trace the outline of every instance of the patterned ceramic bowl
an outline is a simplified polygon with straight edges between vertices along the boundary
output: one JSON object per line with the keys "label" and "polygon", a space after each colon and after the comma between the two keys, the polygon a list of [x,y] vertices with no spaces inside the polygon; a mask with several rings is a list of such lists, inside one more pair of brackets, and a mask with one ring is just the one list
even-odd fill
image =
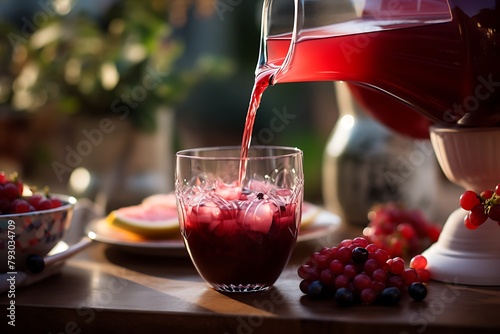
{"label": "patterned ceramic bowl", "polygon": [[64,236],[70,225],[76,200],[74,197],[59,195],[54,195],[62,201],[63,205],[54,209],[18,214],[0,215],[0,273],[16,272],[26,270],[26,261],[32,255],[45,256]]}

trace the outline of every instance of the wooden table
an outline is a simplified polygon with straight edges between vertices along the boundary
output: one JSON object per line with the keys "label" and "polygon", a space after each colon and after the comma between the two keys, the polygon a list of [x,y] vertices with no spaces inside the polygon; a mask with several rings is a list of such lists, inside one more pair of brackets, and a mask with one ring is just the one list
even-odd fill
{"label": "wooden table", "polygon": [[298,245],[288,266],[272,289],[265,292],[246,294],[223,294],[210,289],[200,278],[188,258],[149,257],[135,254],[129,254],[115,248],[96,243],[66,262],[60,273],[45,280],[16,291],[16,327],[7,326],[5,314],[9,300],[5,294],[0,296],[1,314],[0,333],[219,333],[396,333],[400,334],[423,333],[500,333],[500,288],[476,287],[430,282],[428,297],[422,302],[413,302],[406,295],[398,306],[355,306],[347,308],[339,308],[330,300],[311,300],[302,294],[298,288],[300,280],[296,273],[297,268],[311,252],[325,246],[331,246],[336,240],[345,237],[342,232]]}

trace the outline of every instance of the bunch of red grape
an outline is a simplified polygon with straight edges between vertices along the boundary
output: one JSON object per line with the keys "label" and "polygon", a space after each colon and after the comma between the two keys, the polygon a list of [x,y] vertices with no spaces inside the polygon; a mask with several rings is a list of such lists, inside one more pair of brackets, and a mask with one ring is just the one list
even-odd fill
{"label": "bunch of red grape", "polygon": [[338,306],[349,306],[355,304],[371,305],[377,303],[385,305],[394,305],[400,302],[402,292],[407,291],[412,299],[419,301],[424,300],[427,294],[427,289],[425,285],[430,279],[430,272],[426,269],[427,261],[423,255],[417,255],[411,259],[409,268],[407,268],[404,259],[397,257],[391,258],[385,250],[373,244],[369,244],[367,239],[360,237],[344,240],[337,247],[326,248],[312,254],[306,262],[298,268],[298,275],[302,280],[299,287],[302,292],[314,298],[333,298]]}
{"label": "bunch of red grape", "polygon": [[409,210],[398,204],[391,202],[374,206],[369,215],[369,223],[363,231],[363,235],[371,243],[387,251],[391,257],[399,256],[405,258],[410,258],[415,255],[419,254],[426,249],[439,238],[441,227],[428,221],[420,210]]}
{"label": "bunch of red grape", "polygon": [[485,190],[478,194],[471,190],[467,190],[460,196],[459,203],[463,209],[469,211],[464,219],[464,223],[467,228],[472,230],[477,228],[487,221],[488,218],[497,222],[500,226],[500,184],[496,185],[495,190]]}
{"label": "bunch of red grape", "polygon": [[43,193],[36,193],[36,192],[29,196],[23,196],[24,186],[17,173],[15,173],[8,175],[4,172],[0,170],[0,215],[11,214],[17,214],[29,212],[46,210],[60,207],[63,203],[57,198],[51,196],[47,190]]}

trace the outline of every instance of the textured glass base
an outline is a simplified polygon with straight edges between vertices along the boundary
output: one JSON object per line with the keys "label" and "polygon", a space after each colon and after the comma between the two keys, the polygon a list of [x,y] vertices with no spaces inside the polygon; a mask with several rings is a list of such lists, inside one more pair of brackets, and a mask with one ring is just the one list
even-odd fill
{"label": "textured glass base", "polygon": [[218,284],[212,283],[213,288],[218,291],[223,292],[236,292],[240,293],[253,292],[265,291],[271,288],[272,285],[266,284],[241,284],[237,285],[231,284]]}

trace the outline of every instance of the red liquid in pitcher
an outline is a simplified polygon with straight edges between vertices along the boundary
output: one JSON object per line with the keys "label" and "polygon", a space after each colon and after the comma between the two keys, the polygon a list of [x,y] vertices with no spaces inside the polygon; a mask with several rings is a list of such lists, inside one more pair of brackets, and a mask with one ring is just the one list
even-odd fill
{"label": "red liquid in pitcher", "polygon": [[[354,90],[367,109],[378,119],[403,133],[412,132],[416,120],[425,118],[424,122],[469,126],[500,126],[500,1],[450,1],[453,18],[450,22],[414,27],[379,31],[375,32],[329,37],[336,34],[334,26],[317,28],[303,33],[295,46],[293,56],[285,71],[277,73],[273,83],[297,82],[304,81],[340,80],[363,84]],[[267,41],[268,67],[281,66],[289,48],[290,35],[270,36]],[[405,103],[397,107],[388,107],[380,95],[385,93],[366,93],[370,86],[389,93]],[[363,20],[360,24],[366,25],[371,23]]]}

